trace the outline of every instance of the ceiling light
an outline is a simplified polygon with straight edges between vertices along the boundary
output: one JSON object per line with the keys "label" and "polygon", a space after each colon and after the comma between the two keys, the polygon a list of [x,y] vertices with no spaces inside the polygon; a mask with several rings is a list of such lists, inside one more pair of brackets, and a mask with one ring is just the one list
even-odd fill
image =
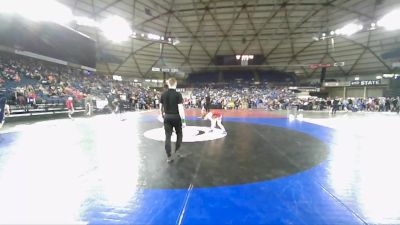
{"label": "ceiling light", "polygon": [[132,33],[132,31],[128,22],[122,18],[118,16],[111,16],[102,21],[99,27],[103,32],[104,36],[111,40],[115,42],[120,42],[128,40],[128,39]]}
{"label": "ceiling light", "polygon": [[176,45],[180,43],[180,41],[176,39],[173,41],[173,45]]}
{"label": "ceiling light", "polygon": [[79,25],[84,26],[94,27],[98,27],[99,25],[95,20],[85,17],[74,17],[75,22]]}
{"label": "ceiling light", "polygon": [[376,79],[380,80],[381,78],[382,80],[382,76],[378,75],[377,77],[376,75]]}
{"label": "ceiling light", "polygon": [[322,36],[325,37],[327,35],[324,33],[322,33]]}
{"label": "ceiling light", "polygon": [[394,78],[395,76],[395,74],[383,74],[383,78]]}
{"label": "ceiling light", "polygon": [[335,33],[335,31],[331,31],[330,34],[330,35],[334,35]]}
{"label": "ceiling light", "polygon": [[378,26],[384,27],[385,29],[389,30],[393,30],[400,29],[400,25],[398,21],[400,20],[400,9],[397,9],[387,14],[377,22]]}
{"label": "ceiling light", "polygon": [[353,34],[358,32],[363,29],[363,26],[358,24],[353,23],[349,23],[351,24],[348,24],[339,29],[336,30],[335,33],[341,35],[345,35],[349,36]]}
{"label": "ceiling light", "polygon": [[160,36],[158,35],[149,33],[147,36],[149,39],[154,40],[160,40]]}

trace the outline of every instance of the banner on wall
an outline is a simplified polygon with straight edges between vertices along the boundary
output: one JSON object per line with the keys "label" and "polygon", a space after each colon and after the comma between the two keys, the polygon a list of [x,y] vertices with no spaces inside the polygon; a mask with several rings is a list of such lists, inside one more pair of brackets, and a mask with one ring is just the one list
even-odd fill
{"label": "banner on wall", "polygon": [[350,86],[372,86],[381,85],[381,80],[359,80],[357,81],[352,81],[350,82]]}

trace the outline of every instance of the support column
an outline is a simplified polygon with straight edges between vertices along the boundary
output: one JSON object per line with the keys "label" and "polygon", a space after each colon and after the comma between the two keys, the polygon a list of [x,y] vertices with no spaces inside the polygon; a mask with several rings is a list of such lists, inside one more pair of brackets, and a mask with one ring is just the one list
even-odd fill
{"label": "support column", "polygon": [[363,98],[365,99],[367,96],[367,86],[364,86],[364,91]]}
{"label": "support column", "polygon": [[345,87],[344,85],[343,94],[343,99],[346,99],[347,89],[346,85]]}
{"label": "support column", "polygon": [[166,84],[166,72],[163,72],[163,86],[167,85]]}
{"label": "support column", "polygon": [[224,82],[224,80],[222,71],[219,71],[218,76],[218,82]]}
{"label": "support column", "polygon": [[256,82],[260,82],[260,78],[259,74],[257,70],[255,70],[254,73],[254,78]]}

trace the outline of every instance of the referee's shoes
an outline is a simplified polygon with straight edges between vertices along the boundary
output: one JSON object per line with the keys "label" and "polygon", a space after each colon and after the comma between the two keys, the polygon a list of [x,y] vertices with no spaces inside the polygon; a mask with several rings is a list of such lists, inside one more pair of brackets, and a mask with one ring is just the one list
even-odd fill
{"label": "referee's shoes", "polygon": [[176,149],[174,154],[170,156],[167,157],[167,163],[172,163],[176,158],[180,158],[185,157],[176,151],[178,151],[178,149]]}

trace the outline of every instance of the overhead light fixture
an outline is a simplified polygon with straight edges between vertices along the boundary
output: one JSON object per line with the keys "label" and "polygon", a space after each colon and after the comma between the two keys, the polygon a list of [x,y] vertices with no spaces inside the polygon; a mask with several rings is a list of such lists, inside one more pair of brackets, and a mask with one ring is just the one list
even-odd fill
{"label": "overhead light fixture", "polygon": [[383,78],[394,78],[395,76],[395,74],[383,74]]}
{"label": "overhead light fixture", "polygon": [[400,9],[397,9],[387,14],[377,22],[378,26],[384,27],[385,29],[390,30],[395,30],[400,29],[400,25],[398,21],[400,20]]}
{"label": "overhead light fixture", "polygon": [[236,59],[239,60],[241,59],[244,60],[254,59],[254,55],[236,55]]}
{"label": "overhead light fixture", "polygon": [[325,37],[327,35],[324,33],[322,33],[322,37]]}
{"label": "overhead light fixture", "polygon": [[376,79],[380,80],[381,78],[382,80],[382,76],[378,75],[377,77],[376,75]]}
{"label": "overhead light fixture", "polygon": [[363,26],[358,24],[353,23],[349,23],[351,24],[348,24],[339,29],[338,29],[334,32],[339,35],[344,35],[351,36],[353,34],[358,32],[363,29]]}
{"label": "overhead light fixture", "polygon": [[162,38],[158,35],[149,33],[147,36],[149,39],[154,40],[159,40]]}
{"label": "overhead light fixture", "polygon": [[330,34],[330,35],[334,35],[335,33],[335,31],[331,31]]}
{"label": "overhead light fixture", "polygon": [[173,45],[176,45],[180,43],[181,42],[177,39],[176,38],[173,42]]}
{"label": "overhead light fixture", "polygon": [[131,35],[132,35],[132,31],[128,22],[122,18],[118,16],[110,16],[101,22],[99,27],[102,31],[105,37],[112,41],[117,42],[122,42],[128,40]]}
{"label": "overhead light fixture", "polygon": [[98,27],[99,25],[95,20],[85,17],[74,17],[74,19],[76,23],[77,24],[81,26]]}
{"label": "overhead light fixture", "polygon": [[354,80],[358,81],[360,79],[357,75],[354,79]]}

